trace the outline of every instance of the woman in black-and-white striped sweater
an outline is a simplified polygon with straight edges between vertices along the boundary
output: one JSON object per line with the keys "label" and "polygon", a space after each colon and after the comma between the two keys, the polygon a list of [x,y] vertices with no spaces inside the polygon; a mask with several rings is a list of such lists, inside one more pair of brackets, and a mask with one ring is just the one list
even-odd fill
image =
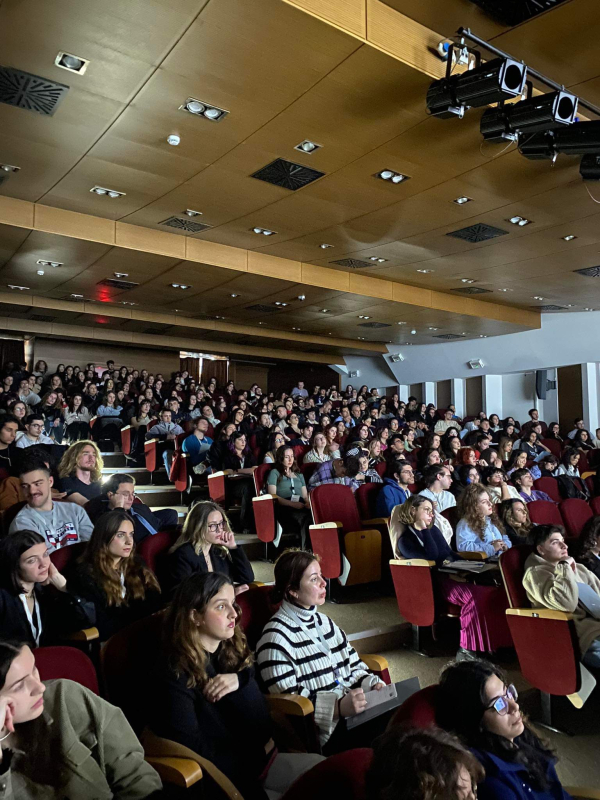
{"label": "woman in black-and-white striped sweater", "polygon": [[299,550],[288,550],[282,554],[275,564],[275,579],[274,600],[283,600],[280,608],[265,627],[257,648],[257,661],[263,683],[270,693],[284,693],[297,694],[309,698],[313,703],[320,742],[326,755],[356,747],[368,745],[373,738],[384,730],[387,718],[383,716],[359,726],[351,731],[347,731],[344,719],[360,713],[366,709],[365,691],[382,688],[384,684],[364,664],[339,627],[325,615],[315,609],[326,601],[326,582],[322,577],[318,557],[313,554]]}

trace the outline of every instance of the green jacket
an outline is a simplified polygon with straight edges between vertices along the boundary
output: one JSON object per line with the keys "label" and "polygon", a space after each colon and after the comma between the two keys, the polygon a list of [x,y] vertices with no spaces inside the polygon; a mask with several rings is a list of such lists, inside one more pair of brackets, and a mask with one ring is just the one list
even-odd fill
{"label": "green jacket", "polygon": [[38,719],[18,726],[15,750],[4,750],[0,771],[0,800],[103,800],[142,800],[161,790],[162,784],[156,771],[144,761],[143,749],[121,710],[110,704],[79,684],[68,680],[46,681],[44,712]]}

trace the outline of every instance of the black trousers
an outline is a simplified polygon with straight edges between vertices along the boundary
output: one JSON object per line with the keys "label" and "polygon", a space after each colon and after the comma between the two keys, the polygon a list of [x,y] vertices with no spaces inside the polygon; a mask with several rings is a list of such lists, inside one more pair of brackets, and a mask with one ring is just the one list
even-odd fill
{"label": "black trousers", "polygon": [[312,516],[309,508],[298,509],[277,504],[276,507],[276,518],[278,522],[282,527],[284,534],[294,534],[299,536],[302,549],[306,549],[310,544],[309,535],[309,527],[312,522]]}
{"label": "black trousers", "polygon": [[78,422],[73,422],[66,427],[64,435],[65,438],[70,444],[80,440],[89,439],[91,430],[89,423],[80,421]]}

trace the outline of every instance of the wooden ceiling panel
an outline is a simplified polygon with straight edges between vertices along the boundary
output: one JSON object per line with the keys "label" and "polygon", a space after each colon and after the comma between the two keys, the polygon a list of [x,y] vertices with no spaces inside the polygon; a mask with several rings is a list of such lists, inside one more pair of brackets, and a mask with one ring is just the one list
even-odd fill
{"label": "wooden ceiling panel", "polygon": [[452,37],[460,26],[472,28],[481,38],[492,38],[508,28],[496,21],[468,0],[420,0],[419,4],[410,0],[382,0],[384,3],[427,27],[438,32],[444,37]]}

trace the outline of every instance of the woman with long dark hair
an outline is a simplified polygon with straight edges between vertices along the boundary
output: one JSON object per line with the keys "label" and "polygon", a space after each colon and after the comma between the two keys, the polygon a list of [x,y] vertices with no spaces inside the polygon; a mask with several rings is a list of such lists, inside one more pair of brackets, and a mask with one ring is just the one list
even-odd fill
{"label": "woman with long dark hair", "polygon": [[596,516],[592,520],[589,526],[581,533],[578,543],[578,554],[577,561],[581,563],[600,580],[600,517]]}
{"label": "woman with long dark hair", "polygon": [[500,669],[493,664],[481,659],[450,664],[442,673],[436,700],[436,717],[441,727],[458,735],[473,752],[485,769],[487,775],[479,788],[483,797],[495,800],[514,799],[559,800],[567,797],[555,771],[556,756],[549,747],[537,734],[520,711],[517,691]]}
{"label": "woman with long dark hair", "polygon": [[533,545],[533,541],[532,532],[534,527],[528,512],[527,505],[522,498],[516,499],[511,498],[500,503],[500,518],[503,524],[506,534],[512,542],[513,546],[524,545]]}
{"label": "woman with long dark hair", "polygon": [[111,635],[132,622],[155,612],[161,606],[160,587],[154,574],[135,553],[135,544],[133,536],[134,524],[129,514],[122,509],[115,509],[102,515],[95,524],[91,538],[68,578],[68,587],[95,604],[96,613],[96,626],[99,630],[101,642],[107,640]]}
{"label": "woman with long dark hair", "polygon": [[297,777],[323,759],[315,754],[279,754],[273,739],[274,732],[265,698],[255,679],[250,649],[239,624],[240,618],[233,585],[228,577],[217,572],[190,576],[179,587],[167,612],[164,625],[163,658],[157,667],[155,704],[151,724],[154,733],[183,745],[213,762],[235,785],[245,798],[255,800],[278,797]]}
{"label": "woman with long dark hair", "polygon": [[[120,429],[124,426],[123,417],[123,410],[122,405],[118,404],[115,391],[111,389],[104,396],[96,412],[97,418],[94,428],[93,434],[96,441],[107,439],[116,444],[120,444]],[[110,379],[106,384],[113,383]]]}
{"label": "woman with long dark hair", "polygon": [[312,516],[308,504],[308,494],[304,477],[300,471],[295,458],[293,448],[285,445],[278,448],[273,469],[267,477],[267,490],[275,499],[276,506],[275,510],[277,519],[284,531],[299,535],[302,548],[308,544],[308,528],[312,521]]}
{"label": "woman with long dark hair", "polygon": [[241,431],[233,430],[226,445],[222,450],[221,469],[230,471],[237,477],[231,484],[231,492],[232,502],[240,504],[240,523],[243,531],[248,533],[255,530],[254,516],[252,506],[252,498],[254,494],[254,488],[253,473],[257,465],[252,451],[248,445],[246,434]]}
{"label": "woman with long dark hair", "polygon": [[28,643],[33,647],[57,643],[61,635],[95,625],[94,606],[83,601],[81,597],[67,586],[67,581],[50,560],[46,541],[41,534],[28,530],[20,530],[6,537],[0,543],[0,638],[17,640]]}
{"label": "woman with long dark hair", "polygon": [[227,575],[236,585],[236,594],[247,589],[247,585],[254,580],[254,573],[244,549],[236,544],[230,523],[224,511],[218,504],[211,501],[202,501],[195,504],[187,515],[180,535],[170,550],[165,570],[164,580],[169,589],[174,589],[186,578],[195,573],[217,572]]}
{"label": "woman with long dark hair", "polygon": [[50,390],[42,398],[36,410],[44,418],[44,432],[54,440],[58,444],[62,443],[64,429],[63,416],[63,407],[56,392]]}
{"label": "woman with long dark hair", "polygon": [[83,402],[83,396],[79,391],[72,395],[68,402],[68,406],[63,411],[63,416],[65,428],[64,434],[68,443],[71,444],[79,440],[85,440],[90,438],[90,416],[89,411]]}

